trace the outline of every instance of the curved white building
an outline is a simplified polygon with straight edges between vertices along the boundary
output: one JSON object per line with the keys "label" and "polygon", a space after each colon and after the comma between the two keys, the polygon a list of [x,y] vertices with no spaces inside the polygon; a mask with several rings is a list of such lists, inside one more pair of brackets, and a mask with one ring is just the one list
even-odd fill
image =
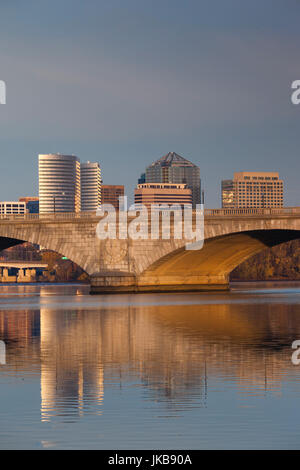
{"label": "curved white building", "polygon": [[73,212],[79,212],[81,209],[81,194],[80,171],[80,162],[78,157],[71,155],[49,154],[39,155],[39,191],[40,213]]}
{"label": "curved white building", "polygon": [[81,211],[86,212],[93,211],[97,210],[101,203],[101,171],[99,163],[85,162],[87,163],[81,163]]}

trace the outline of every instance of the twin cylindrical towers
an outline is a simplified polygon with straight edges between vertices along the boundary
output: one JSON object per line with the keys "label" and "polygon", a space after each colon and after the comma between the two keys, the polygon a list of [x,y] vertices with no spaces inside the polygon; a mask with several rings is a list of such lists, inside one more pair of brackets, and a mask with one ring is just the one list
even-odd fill
{"label": "twin cylindrical towers", "polygon": [[96,211],[101,202],[101,172],[99,164],[89,162],[80,164],[79,158],[73,155],[51,154],[39,155],[39,187],[40,213],[76,212],[85,211]]}

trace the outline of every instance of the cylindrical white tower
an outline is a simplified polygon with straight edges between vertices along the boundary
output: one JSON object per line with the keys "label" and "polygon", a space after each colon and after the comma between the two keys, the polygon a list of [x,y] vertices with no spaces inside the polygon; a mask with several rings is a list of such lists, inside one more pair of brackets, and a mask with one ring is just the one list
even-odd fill
{"label": "cylindrical white tower", "polygon": [[88,162],[86,163],[81,163],[81,209],[83,212],[87,211],[96,211],[101,203],[101,170],[99,164],[95,163]]}
{"label": "cylindrical white tower", "polygon": [[80,171],[80,162],[78,157],[72,155],[50,154],[45,155],[39,155],[39,191],[40,213],[75,212],[80,212],[81,208],[81,194]]}

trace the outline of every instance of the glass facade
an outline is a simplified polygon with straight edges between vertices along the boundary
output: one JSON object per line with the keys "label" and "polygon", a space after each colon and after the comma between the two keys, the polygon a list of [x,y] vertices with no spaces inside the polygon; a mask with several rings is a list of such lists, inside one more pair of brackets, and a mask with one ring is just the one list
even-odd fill
{"label": "glass facade", "polygon": [[146,169],[145,178],[145,183],[165,183],[186,184],[187,188],[191,189],[192,195],[192,201],[193,207],[201,203],[201,186],[200,171],[199,167],[174,152],[170,152],[153,163]]}

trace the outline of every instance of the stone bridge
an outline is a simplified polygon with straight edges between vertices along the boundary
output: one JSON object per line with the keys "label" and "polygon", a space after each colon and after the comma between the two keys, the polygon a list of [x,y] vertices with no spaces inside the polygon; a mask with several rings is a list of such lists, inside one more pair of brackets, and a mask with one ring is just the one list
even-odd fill
{"label": "stone bridge", "polygon": [[300,208],[273,209],[205,210],[205,241],[202,250],[190,251],[185,249],[186,240],[169,239],[127,240],[100,240],[95,233],[100,218],[93,214],[61,214],[14,216],[0,216],[0,250],[26,241],[54,251],[70,259],[87,272],[91,279],[91,293],[126,292],[224,290],[229,288],[229,276],[232,270],[248,258],[265,249],[300,237]]}

